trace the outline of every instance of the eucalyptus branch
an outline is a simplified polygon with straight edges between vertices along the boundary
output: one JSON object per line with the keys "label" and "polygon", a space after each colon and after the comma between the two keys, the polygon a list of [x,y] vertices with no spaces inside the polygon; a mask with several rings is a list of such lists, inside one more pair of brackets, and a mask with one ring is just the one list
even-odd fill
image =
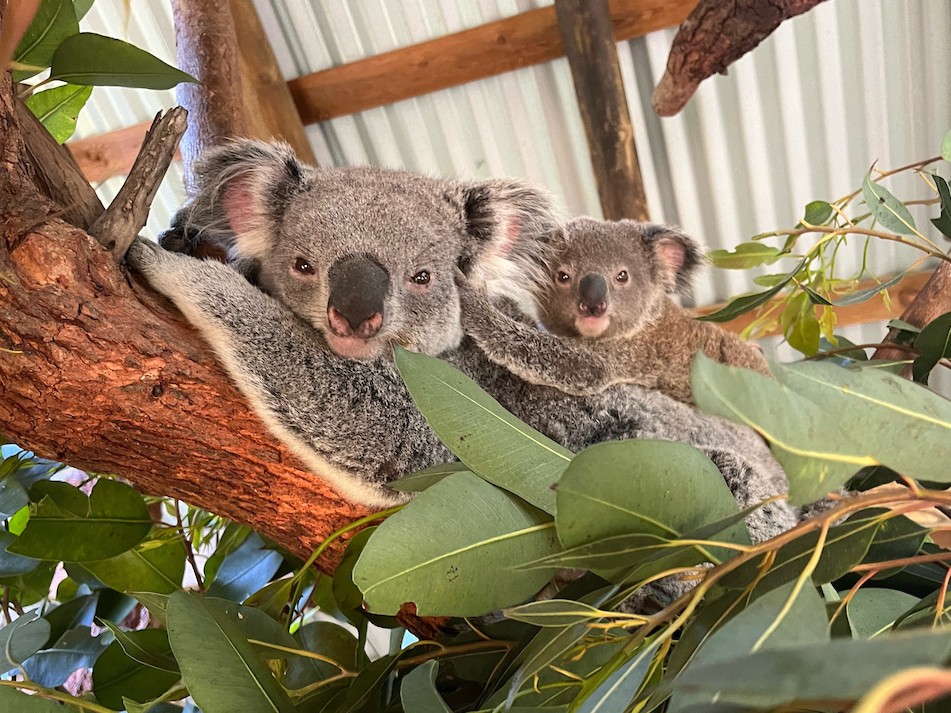
{"label": "eucalyptus branch", "polygon": [[197,586],[200,592],[204,592],[205,588],[200,568],[198,567],[193,548],[192,543],[185,530],[180,508],[181,504],[179,500],[174,500],[175,508],[177,528],[181,536],[186,558],[191,568],[196,579]]}
{"label": "eucalyptus branch", "polygon": [[112,709],[92,702],[86,699],[82,699],[74,697],[66,693],[56,690],[47,688],[35,683],[27,681],[14,681],[0,680],[0,686],[12,687],[17,689],[34,691],[39,697],[66,703],[74,706],[82,710],[89,711],[93,713],[115,713]]}
{"label": "eucalyptus branch", "polygon": [[[813,233],[822,233],[832,237],[851,234],[864,235],[884,240],[896,242],[919,250],[931,256],[951,263],[951,257],[939,249],[932,243],[930,248],[896,234],[866,228],[818,225],[807,225],[807,227],[784,230],[778,230],[768,235],[773,236],[798,236]],[[920,235],[926,242],[931,243],[926,237]]]}

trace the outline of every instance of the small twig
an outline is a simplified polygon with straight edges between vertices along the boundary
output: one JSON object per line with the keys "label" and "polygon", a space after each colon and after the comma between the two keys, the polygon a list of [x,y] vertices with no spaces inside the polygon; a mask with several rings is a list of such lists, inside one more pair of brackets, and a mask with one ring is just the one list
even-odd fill
{"label": "small twig", "polygon": [[938,553],[902,558],[873,563],[859,564],[854,567],[849,571],[856,572],[862,572],[874,569],[880,570],[898,567],[904,567],[915,564],[934,562],[944,562],[951,559],[951,550]]}
{"label": "small twig", "polygon": [[195,576],[197,585],[200,592],[204,592],[205,588],[201,573],[194,555],[193,547],[191,542],[186,534],[180,509],[180,502],[175,499],[175,509],[177,524],[177,528],[181,535],[186,557]]}
{"label": "small twig", "polygon": [[187,113],[182,107],[175,107],[164,114],[158,113],[145,138],[141,149],[125,182],[111,204],[92,226],[89,231],[105,247],[111,251],[117,260],[122,258],[135,237],[146,223],[151,204],[168,169],[187,124]]}
{"label": "small twig", "polygon": [[[839,348],[818,353],[810,357],[806,357],[806,360],[813,360],[820,359],[835,355],[857,350],[862,350],[882,347],[884,343],[868,343]],[[919,354],[918,350],[906,345],[895,345],[889,344],[888,346],[917,355]]]}

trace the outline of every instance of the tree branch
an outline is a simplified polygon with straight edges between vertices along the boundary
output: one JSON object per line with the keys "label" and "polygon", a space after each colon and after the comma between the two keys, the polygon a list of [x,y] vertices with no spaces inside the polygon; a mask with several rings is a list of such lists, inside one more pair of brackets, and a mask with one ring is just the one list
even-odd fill
{"label": "tree branch", "polygon": [[95,237],[118,259],[122,259],[135,237],[146,223],[152,202],[175,154],[179,142],[186,129],[187,112],[182,107],[176,107],[163,114],[159,113],[155,118],[130,172],[123,185],[108,208],[89,229],[89,233]]}
{"label": "tree branch", "polygon": [[680,27],[671,48],[666,71],[654,91],[652,102],[655,112],[662,116],[672,116],[681,110],[704,79],[716,73],[724,73],[729,65],[754,48],[768,36],[785,20],[805,12],[825,0],[701,0]]}

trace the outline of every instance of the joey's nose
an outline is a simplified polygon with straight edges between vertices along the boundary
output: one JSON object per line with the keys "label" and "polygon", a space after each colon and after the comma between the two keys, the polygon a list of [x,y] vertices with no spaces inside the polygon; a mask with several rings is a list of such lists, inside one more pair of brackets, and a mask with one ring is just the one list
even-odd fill
{"label": "joey's nose", "polygon": [[375,261],[365,256],[351,256],[337,261],[331,268],[328,275],[329,288],[328,321],[332,331],[339,336],[355,336],[365,339],[373,337],[383,325],[384,302],[389,289],[389,276],[387,271]]}
{"label": "joey's nose", "polygon": [[579,310],[584,314],[599,317],[605,313],[607,306],[607,283],[604,277],[598,274],[588,274],[583,277],[579,284]]}

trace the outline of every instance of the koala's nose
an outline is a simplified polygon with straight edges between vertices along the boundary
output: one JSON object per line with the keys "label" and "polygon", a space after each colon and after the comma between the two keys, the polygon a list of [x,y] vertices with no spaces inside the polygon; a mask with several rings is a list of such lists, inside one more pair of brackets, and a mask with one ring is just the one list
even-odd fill
{"label": "koala's nose", "polygon": [[604,314],[607,307],[607,282],[601,274],[588,274],[583,277],[579,284],[579,310],[584,314],[598,317]]}
{"label": "koala's nose", "polygon": [[366,256],[350,256],[339,260],[331,267],[328,277],[329,286],[328,321],[331,329],[339,336],[356,336],[365,340],[373,336],[381,329],[383,322],[384,302],[389,289],[389,274],[379,263]]}

